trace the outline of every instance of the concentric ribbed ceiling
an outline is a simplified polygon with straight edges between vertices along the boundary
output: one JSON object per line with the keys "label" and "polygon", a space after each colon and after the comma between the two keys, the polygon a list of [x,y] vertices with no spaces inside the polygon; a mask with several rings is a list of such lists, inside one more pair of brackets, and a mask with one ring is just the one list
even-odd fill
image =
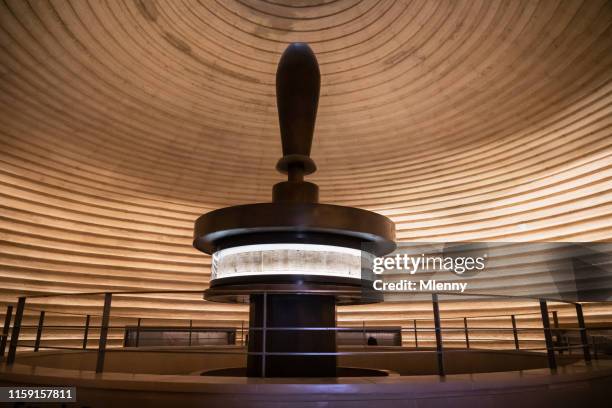
{"label": "concentric ribbed ceiling", "polygon": [[[391,1],[385,0],[275,1],[30,1],[14,0],[0,3],[1,274],[3,301],[13,301],[18,293],[144,289],[199,289],[207,286],[210,259],[191,248],[192,222],[199,214],[225,205],[269,200],[273,182],[283,179],[273,169],[281,153],[274,93],[275,67],[284,48],[291,41],[308,42],[318,56],[322,77],[321,98],[312,155],[320,170],[311,178],[320,184],[322,201],[363,207],[389,215],[397,224],[399,240],[612,240],[612,6],[606,0],[572,1]],[[246,316],[242,308],[207,303],[193,297],[152,296],[124,303],[126,314],[171,316],[177,310],[206,310],[205,319],[236,322]],[[64,305],[68,310],[87,309],[84,303]],[[370,317],[382,305],[362,309]]]}

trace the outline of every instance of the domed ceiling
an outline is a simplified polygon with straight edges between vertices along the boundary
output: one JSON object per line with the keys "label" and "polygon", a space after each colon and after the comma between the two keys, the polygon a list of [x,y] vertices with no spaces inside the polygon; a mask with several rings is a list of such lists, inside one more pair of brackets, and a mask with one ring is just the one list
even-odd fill
{"label": "domed ceiling", "polygon": [[[200,214],[225,205],[270,200],[272,184],[283,178],[273,168],[281,155],[274,86],[277,61],[289,42],[308,42],[319,59],[322,78],[321,96],[312,154],[320,169],[310,178],[320,185],[322,202],[356,206],[380,212],[396,221],[399,241],[496,240],[523,241],[592,241],[612,239],[612,7],[608,1],[437,1],[339,0],[129,1],[74,1],[8,1],[0,4],[0,177],[1,189],[0,246],[1,302],[13,302],[19,294],[137,290],[196,290],[208,286],[210,258],[190,247],[193,221]],[[248,316],[244,307],[204,302],[199,295],[146,295],[115,300],[113,313],[124,316],[192,318],[220,324],[236,324]],[[59,313],[98,313],[100,300],[51,298],[29,302],[31,315],[42,302]],[[370,318],[395,306],[374,305],[341,312],[340,320]],[[396,323],[402,319],[389,312],[388,321]]]}

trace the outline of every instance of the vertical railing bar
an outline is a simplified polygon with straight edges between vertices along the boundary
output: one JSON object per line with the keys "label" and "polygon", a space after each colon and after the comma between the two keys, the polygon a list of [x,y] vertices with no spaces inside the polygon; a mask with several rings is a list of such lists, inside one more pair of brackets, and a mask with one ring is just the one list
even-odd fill
{"label": "vertical railing bar", "polygon": [[191,318],[189,321],[189,334],[188,345],[191,346],[192,344],[192,335],[193,325],[193,321]]}
{"label": "vertical railing bar", "polygon": [[432,300],[434,319],[435,330],[436,340],[436,350],[438,366],[438,372],[439,376],[445,376],[443,348],[441,328],[439,306],[437,293],[432,293]]}
{"label": "vertical railing bar", "polygon": [[585,363],[590,364],[591,362],[591,358],[586,327],[583,312],[582,305],[576,302],[575,306],[580,333],[580,337],[582,346]]}
{"label": "vertical railing bar", "polygon": [[418,341],[417,324],[417,320],[415,319],[413,320],[414,328],[414,332],[415,344],[415,348],[418,348]]}
{"label": "vertical railing bar", "polygon": [[468,327],[467,317],[464,317],[464,325],[465,337],[466,345],[467,349],[470,349],[470,344],[469,340]]}
{"label": "vertical railing bar", "polygon": [[40,313],[35,343],[34,348],[34,352],[38,352],[39,351],[42,334],[44,322],[45,315],[45,311],[41,311]]}
{"label": "vertical railing bar", "polygon": [[139,342],[141,326],[141,318],[138,318],[137,322],[136,335],[135,343],[135,347],[139,347]]}
{"label": "vertical railing bar", "polygon": [[[551,333],[551,338],[554,334],[554,341],[553,346],[557,346],[560,345],[559,332],[559,326],[558,313],[555,309],[555,311],[552,311],[553,321],[553,325],[554,329]],[[559,354],[562,354],[562,350],[559,350]]]}
{"label": "vertical railing bar", "polygon": [[83,340],[83,344],[82,346],[83,350],[87,350],[88,335],[90,323],[90,318],[92,317],[88,314],[86,317],[84,332]]}
{"label": "vertical railing bar", "polygon": [[7,309],[5,316],[5,320],[3,328],[2,337],[0,344],[0,361],[4,360],[5,351],[8,337],[10,329],[10,325],[12,317],[13,306],[8,304]]}
{"label": "vertical railing bar", "polygon": [[262,377],[266,378],[266,353],[267,331],[267,292],[263,292],[263,314],[262,337],[262,358],[261,356],[262,364]]}
{"label": "vertical railing bar", "polygon": [[363,322],[362,320],[362,340],[363,346],[365,349],[367,345],[366,332],[365,319]]}
{"label": "vertical railing bar", "polygon": [[520,350],[520,345],[518,336],[518,332],[517,327],[515,315],[511,315],[511,320],[512,324],[514,341],[516,350]]}
{"label": "vertical railing bar", "polygon": [[542,321],[544,332],[547,352],[549,368],[554,371],[557,368],[553,345],[550,325],[548,309],[546,300],[540,298],[540,305]]}
{"label": "vertical railing bar", "polygon": [[26,300],[26,297],[19,297],[18,300],[17,307],[14,319],[13,328],[11,335],[11,339],[7,359],[7,365],[12,365],[15,360],[21,324],[24,312]]}
{"label": "vertical railing bar", "polygon": [[96,367],[96,373],[102,373],[104,369],[105,352],[106,348],[107,339],[112,297],[112,293],[105,293],[102,319],[101,323],[100,334],[98,351]]}

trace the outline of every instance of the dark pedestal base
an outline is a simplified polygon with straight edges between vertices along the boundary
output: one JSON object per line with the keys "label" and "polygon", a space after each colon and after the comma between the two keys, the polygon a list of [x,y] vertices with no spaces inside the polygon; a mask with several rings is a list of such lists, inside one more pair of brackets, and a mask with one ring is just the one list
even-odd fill
{"label": "dark pedestal base", "polygon": [[[318,295],[275,294],[277,295],[267,295],[267,328],[296,327],[325,327],[334,328],[336,324],[336,308],[334,296]],[[267,330],[265,334],[266,340],[266,352],[303,352],[307,353],[336,351],[336,334],[334,330]],[[281,356],[267,355],[265,363],[265,377],[336,377],[337,356]],[[250,328],[263,327],[264,309],[264,295],[250,295]],[[249,355],[247,362],[247,377],[262,377],[262,355]],[[249,330],[248,352],[262,352],[263,336],[262,330]]]}

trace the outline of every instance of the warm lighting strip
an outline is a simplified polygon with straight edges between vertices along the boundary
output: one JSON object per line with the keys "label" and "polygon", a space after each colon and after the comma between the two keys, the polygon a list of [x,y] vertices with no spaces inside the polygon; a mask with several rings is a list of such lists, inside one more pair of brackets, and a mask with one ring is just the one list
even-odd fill
{"label": "warm lighting strip", "polygon": [[241,246],[218,251],[213,254],[212,271],[211,279],[216,279],[241,276],[262,275],[315,275],[341,277],[361,279],[361,257],[368,254],[356,249],[327,245],[305,244],[291,244],[262,244]]}

